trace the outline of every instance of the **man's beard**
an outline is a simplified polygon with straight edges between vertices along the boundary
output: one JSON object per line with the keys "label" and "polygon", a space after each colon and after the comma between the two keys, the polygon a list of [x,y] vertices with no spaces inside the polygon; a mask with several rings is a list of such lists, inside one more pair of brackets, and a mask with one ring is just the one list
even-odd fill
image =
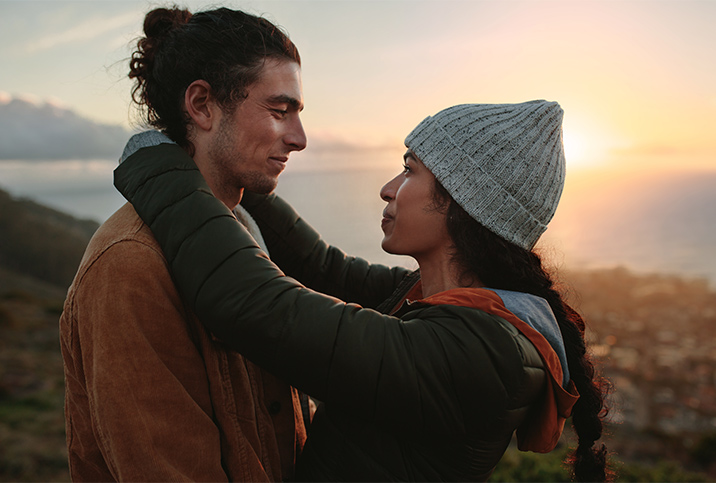
{"label": "man's beard", "polygon": [[213,169],[225,190],[234,190],[245,189],[252,192],[263,194],[271,193],[277,186],[278,179],[257,170],[238,170],[245,161],[241,152],[237,149],[234,135],[225,117],[221,122],[216,136],[210,145],[208,153],[213,163]]}

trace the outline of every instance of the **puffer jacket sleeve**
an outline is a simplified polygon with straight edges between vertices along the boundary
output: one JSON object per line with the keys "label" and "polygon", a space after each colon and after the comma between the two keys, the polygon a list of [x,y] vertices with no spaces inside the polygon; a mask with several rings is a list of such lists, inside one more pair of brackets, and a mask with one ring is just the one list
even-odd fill
{"label": "puffer jacket sleeve", "polygon": [[459,307],[437,306],[423,310],[421,317],[403,321],[311,290],[279,271],[224,205],[214,197],[191,159],[180,148],[168,145],[140,150],[115,170],[115,184],[149,226],[165,252],[178,288],[199,317],[217,337],[245,356],[297,388],[364,419],[410,433],[418,431],[442,434],[463,433],[470,425],[465,420],[479,413],[481,421],[490,421],[489,407],[479,407],[484,394],[490,394],[493,408],[509,402],[502,380],[519,380],[521,373],[504,373],[513,366],[502,361],[521,356],[511,337],[496,324],[472,323],[455,315]]}
{"label": "puffer jacket sleeve", "polygon": [[372,264],[364,259],[347,255],[338,248],[327,244],[316,230],[308,223],[283,199],[275,194],[263,195],[245,192],[242,204],[256,221],[266,242],[273,261],[288,275],[296,279],[311,289],[337,297],[342,300],[357,303],[364,307],[375,308],[391,295],[402,279],[411,272],[405,268],[399,267],[390,268],[379,264]]}

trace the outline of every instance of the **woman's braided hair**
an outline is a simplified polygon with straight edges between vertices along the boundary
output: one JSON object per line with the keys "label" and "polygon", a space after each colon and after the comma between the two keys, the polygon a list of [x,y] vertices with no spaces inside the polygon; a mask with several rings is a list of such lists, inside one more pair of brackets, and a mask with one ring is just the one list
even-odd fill
{"label": "woman's braided hair", "polygon": [[445,210],[447,217],[447,228],[454,244],[453,260],[462,270],[463,282],[468,285],[477,279],[487,287],[533,294],[544,298],[549,304],[557,320],[565,345],[569,373],[580,395],[572,411],[572,424],[578,438],[578,445],[569,457],[573,479],[587,482],[606,481],[612,478],[607,462],[607,451],[604,444],[594,445],[602,437],[603,419],[606,415],[605,396],[609,386],[606,380],[597,374],[587,350],[584,336],[585,326],[583,318],[565,302],[549,274],[543,266],[540,256],[533,251],[527,250],[504,239],[490,231],[474,219],[452,199],[443,186],[435,180],[434,200],[436,208]]}

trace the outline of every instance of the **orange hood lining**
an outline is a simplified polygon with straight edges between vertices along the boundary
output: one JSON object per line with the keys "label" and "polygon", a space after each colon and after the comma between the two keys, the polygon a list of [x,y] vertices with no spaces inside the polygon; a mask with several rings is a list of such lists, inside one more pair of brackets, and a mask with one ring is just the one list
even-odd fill
{"label": "orange hood lining", "polygon": [[[529,339],[538,351],[545,364],[548,388],[542,401],[536,403],[535,410],[521,425],[517,430],[518,446],[520,450],[544,453],[551,451],[556,447],[562,433],[566,419],[571,415],[571,411],[579,396],[574,383],[570,380],[566,388],[562,386],[563,375],[559,358],[545,337],[506,308],[501,298],[491,290],[479,288],[458,288],[442,292],[413,302],[431,305],[450,305],[474,308],[499,317],[507,321]],[[421,295],[422,290],[418,282],[407,295],[406,299]]]}

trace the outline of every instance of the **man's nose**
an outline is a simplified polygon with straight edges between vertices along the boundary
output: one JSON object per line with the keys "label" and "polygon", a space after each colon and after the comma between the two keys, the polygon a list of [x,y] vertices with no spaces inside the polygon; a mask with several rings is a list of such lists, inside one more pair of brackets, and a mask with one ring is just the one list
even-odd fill
{"label": "man's nose", "polygon": [[302,124],[301,120],[297,117],[293,123],[289,131],[284,138],[285,143],[292,147],[292,150],[300,151],[306,148],[307,142],[307,137]]}

